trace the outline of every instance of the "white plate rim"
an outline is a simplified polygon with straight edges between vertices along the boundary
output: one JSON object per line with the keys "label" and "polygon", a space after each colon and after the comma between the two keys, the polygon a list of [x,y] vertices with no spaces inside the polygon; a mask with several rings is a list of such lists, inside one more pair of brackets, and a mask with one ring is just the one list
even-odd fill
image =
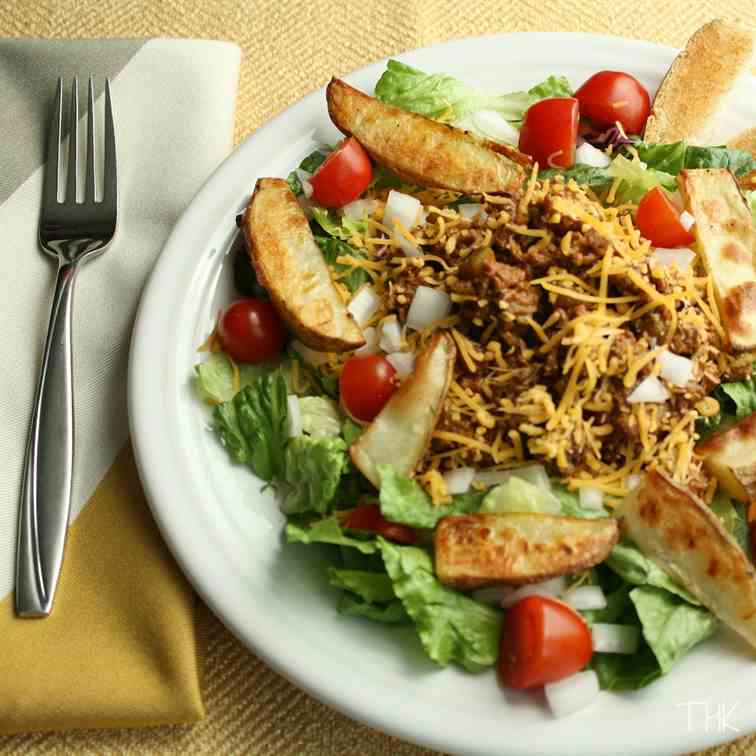
{"label": "white plate rim", "polygon": [[[361,684],[311,671],[290,659],[282,639],[267,631],[265,622],[251,626],[235,609],[240,599],[225,585],[218,565],[198,556],[206,544],[200,528],[187,517],[177,517],[176,496],[193,498],[172,445],[176,440],[162,432],[156,419],[169,410],[173,398],[168,389],[180,385],[182,367],[159,360],[167,348],[160,336],[161,326],[167,329],[186,308],[193,284],[191,271],[181,270],[180,254],[199,227],[211,225],[230,210],[224,200],[224,183],[258,152],[273,147],[292,127],[292,122],[321,102],[324,89],[317,90],[289,107],[247,138],[205,183],[173,229],[141,298],[131,344],[128,393],[130,429],[138,471],[154,516],[166,542],[197,592],[238,638],[278,672],[325,703],[380,730],[435,749],[469,753],[507,753],[513,756],[553,753],[628,753],[627,743],[600,743],[597,751],[595,734],[587,732],[581,738],[567,720],[558,720],[534,745],[510,729],[505,741],[491,736],[490,722],[479,721],[482,735],[459,731],[452,722],[430,716],[430,711],[418,712],[413,720],[403,722],[396,714],[402,704],[412,707],[416,702],[404,699],[399,691],[395,702],[367,701]],[[578,33],[542,32],[493,35],[452,41],[392,56],[411,62],[436,54],[461,55],[481,45],[568,47],[590,45],[594,48],[632,50],[645,56],[639,67],[669,63],[676,50],[653,43],[610,36]],[[634,754],[672,753],[710,746],[733,737],[733,731],[683,731],[678,727],[674,733],[653,730],[672,718],[652,716],[645,731],[634,732]],[[756,730],[756,711],[741,712],[730,721],[744,732]],[[343,77],[358,81],[382,69],[385,59]],[[730,689],[725,700],[737,703],[746,693]],[[574,738],[570,747],[565,746],[564,731]],[[522,736],[532,735],[536,730],[523,727]],[[186,284],[182,294],[175,282]],[[174,281],[173,292],[167,282]]]}

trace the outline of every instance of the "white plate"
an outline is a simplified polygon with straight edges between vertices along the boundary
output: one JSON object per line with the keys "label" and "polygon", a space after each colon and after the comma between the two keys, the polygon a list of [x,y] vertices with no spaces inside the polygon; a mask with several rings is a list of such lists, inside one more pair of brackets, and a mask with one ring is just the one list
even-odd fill
{"label": "white plate", "polygon": [[[393,628],[336,615],[337,592],[327,588],[322,555],[315,547],[280,547],[281,519],[271,493],[263,493],[249,470],[231,465],[207,426],[208,414],[194,399],[190,384],[196,349],[211,329],[216,311],[233,295],[225,256],[235,231],[234,216],[244,207],[257,176],[285,176],[323,135],[332,140],[322,90],[308,96],[256,132],[233,153],[203,187],[177,225],[158,262],[142,300],[132,343],[129,392],[131,431],[141,478],[163,536],[201,596],[244,643],[291,681],[346,714],[399,737],[439,749],[470,754],[603,754],[671,754],[707,746],[756,728],[756,663],[733,641],[719,638],[696,649],[670,674],[638,694],[603,694],[593,706],[566,719],[552,719],[539,696],[500,690],[492,673],[471,675],[452,667],[440,671],[426,659],[411,628]],[[553,73],[567,75],[575,87],[595,71],[608,68],[633,72],[653,92],[672,59],[675,51],[645,42],[578,34],[516,34],[457,41],[400,55],[399,59],[426,70],[448,72],[477,84],[503,91],[526,88]],[[346,77],[349,82],[370,92],[386,63],[382,61]],[[751,98],[740,98],[738,115],[748,124],[756,123],[756,85],[748,83]]]}

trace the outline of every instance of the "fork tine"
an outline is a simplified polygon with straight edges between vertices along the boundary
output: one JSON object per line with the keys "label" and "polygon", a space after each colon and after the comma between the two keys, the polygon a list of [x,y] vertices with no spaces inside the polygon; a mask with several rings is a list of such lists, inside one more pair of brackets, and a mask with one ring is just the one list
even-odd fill
{"label": "fork tine", "polygon": [[43,199],[44,206],[53,206],[58,200],[59,169],[62,126],[63,92],[63,78],[58,78],[55,100],[55,107],[52,119],[48,143],[47,164],[44,176]]}
{"label": "fork tine", "polygon": [[78,163],[78,78],[74,76],[72,90],[70,114],[68,171],[65,198],[65,202],[70,203],[75,203],[77,199],[76,195]]}
{"label": "fork tine", "polygon": [[115,210],[117,203],[117,175],[116,154],[115,133],[112,107],[110,82],[106,78],[105,85],[104,157],[103,166],[104,177],[103,202]]}
{"label": "fork tine", "polygon": [[84,202],[95,202],[95,129],[94,106],[94,86],[92,77],[90,75],[88,89],[88,109],[87,132],[86,163],[86,174]]}

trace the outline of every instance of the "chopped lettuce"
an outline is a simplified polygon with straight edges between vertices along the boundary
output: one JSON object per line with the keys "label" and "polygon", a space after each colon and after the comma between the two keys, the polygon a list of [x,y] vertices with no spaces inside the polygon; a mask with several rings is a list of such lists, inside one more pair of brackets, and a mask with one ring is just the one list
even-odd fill
{"label": "chopped lettuce", "polygon": [[685,589],[680,586],[652,561],[645,556],[637,547],[626,541],[622,541],[614,547],[606,563],[610,569],[627,582],[637,586],[650,586],[662,589],[678,596],[691,604],[700,605],[700,602]]}
{"label": "chopped lettuce", "polygon": [[327,397],[317,396],[307,396],[298,398],[303,433],[315,437],[340,436],[342,429],[342,421],[340,413],[335,401]]}
{"label": "chopped lettuce", "polygon": [[[204,361],[195,365],[194,387],[199,399],[210,404],[217,404],[228,401],[234,397],[237,392],[232,364],[225,352],[213,353]],[[239,379],[238,389],[252,384],[259,377],[282,367],[279,361],[259,364],[243,363],[238,363]]]}
{"label": "chopped lettuce", "polygon": [[618,691],[625,690],[636,690],[644,687],[658,679],[662,673],[659,663],[649,646],[644,642],[637,653],[630,655],[626,654],[594,653],[588,666],[596,672],[601,689]]}
{"label": "chopped lettuce", "polygon": [[396,594],[401,600],[407,613],[414,622],[422,644],[430,658],[443,667],[453,660],[471,672],[476,672],[493,665],[497,662],[502,613],[442,585],[435,576],[430,555],[422,549],[411,546],[399,546],[378,537],[378,545]]}
{"label": "chopped lettuce", "polygon": [[561,506],[561,514],[565,516],[589,518],[604,517],[609,515],[605,508],[585,508],[581,506],[578,493],[570,490],[556,480],[551,480],[551,486],[552,492],[558,500]]}
{"label": "chopped lettuce", "polygon": [[357,570],[341,569],[330,566],[327,571],[329,582],[331,586],[352,592],[358,596],[364,601],[372,604],[379,603],[386,603],[396,599],[391,578],[384,572],[376,572]]}
{"label": "chopped lettuce", "polygon": [[736,176],[744,174],[756,168],[756,161],[747,151],[720,146],[706,147],[690,145],[684,140],[668,144],[647,144],[640,142],[633,144],[641,161],[647,164],[649,168],[675,175],[684,169],[709,168],[724,168],[729,170]]}
{"label": "chopped lettuce", "polygon": [[281,372],[259,376],[255,381],[245,387],[232,399],[216,406],[213,414],[214,422],[222,444],[235,462],[249,465],[258,476],[267,482],[284,477],[284,461],[287,436],[287,386]]}
{"label": "chopped lettuce", "polygon": [[285,476],[286,490],[281,502],[281,510],[287,514],[300,513],[312,511],[322,513],[329,511],[334,500],[343,474],[347,468],[346,443],[339,437],[322,437],[316,438],[303,435],[290,440],[285,453]]}
{"label": "chopped lettuce", "polygon": [[379,497],[381,512],[385,519],[417,528],[433,528],[442,517],[453,514],[460,514],[478,511],[483,497],[483,492],[474,492],[453,496],[450,504],[436,506],[421,486],[414,480],[398,473],[389,465],[377,465],[381,483]]}
{"label": "chopped lettuce", "polygon": [[619,155],[612,160],[606,172],[614,179],[622,179],[616,195],[619,202],[637,202],[652,188],[660,186],[670,191],[674,191],[678,188],[675,176],[661,171],[646,167],[641,161],[629,159],[623,155]]}
{"label": "chopped lettuce", "polygon": [[348,447],[351,446],[354,441],[361,435],[363,428],[347,417],[342,426],[341,433]]}
{"label": "chopped lettuce", "polygon": [[[315,235],[315,240],[323,253],[326,263],[337,273],[342,273],[350,270],[349,266],[337,262],[337,258],[341,256],[349,256],[359,259],[365,258],[363,254],[335,236],[327,236]],[[352,268],[350,272],[338,279],[350,292],[354,292],[362,285],[369,282],[370,278],[365,269],[357,267]]]}
{"label": "chopped lettuce", "polygon": [[749,539],[749,530],[746,509],[746,505],[732,500],[729,496],[722,491],[718,491],[711,503],[711,508],[727,530],[746,553],[750,554]]}
{"label": "chopped lettuce", "polygon": [[560,501],[549,491],[513,475],[503,483],[492,488],[484,497],[480,508],[482,512],[504,513],[509,512],[529,512],[549,514],[561,514],[561,508]]}
{"label": "chopped lettuce", "polygon": [[579,184],[585,185],[597,190],[604,188],[608,188],[612,183],[614,179],[608,172],[607,168],[594,167],[582,164],[577,164],[569,169],[550,168],[540,171],[539,176],[541,179],[552,178],[558,174],[564,176],[566,180],[573,179]]}
{"label": "chopped lettuce", "polygon": [[447,122],[457,121],[474,112],[484,110],[495,111],[509,121],[520,121],[528,108],[534,103],[547,97],[571,96],[571,90],[566,78],[552,76],[527,92],[513,92],[504,94],[492,93],[475,88],[449,75],[441,73],[429,74],[395,60],[390,60],[385,71],[377,83],[375,89],[375,97],[387,103],[432,118]]}
{"label": "chopped lettuce", "polygon": [[340,614],[360,617],[388,624],[408,623],[410,620],[401,601],[396,599],[386,604],[372,604],[355,598],[347,593],[343,593],[338,608]]}
{"label": "chopped lettuce", "polygon": [[[304,158],[298,168],[311,174],[316,171],[328,156],[329,152],[319,149],[314,151]],[[286,180],[296,196],[302,194],[302,184],[296,171],[291,171]]]}
{"label": "chopped lettuce", "polygon": [[665,590],[650,586],[641,586],[630,591],[630,598],[641,621],[643,636],[658,661],[662,674],[667,673],[676,662],[696,645],[713,634],[717,626],[717,620],[709,611],[702,607],[693,606]]}
{"label": "chopped lettuce", "polygon": [[342,528],[336,516],[332,516],[306,524],[302,524],[291,520],[287,524],[285,530],[286,540],[291,543],[301,543],[306,544],[321,543],[353,548],[364,554],[372,554],[377,552],[377,545],[374,538],[363,538],[346,534]]}
{"label": "chopped lettuce", "polygon": [[697,429],[703,436],[707,436],[716,431],[722,431],[736,422],[743,419],[756,411],[756,372],[750,377],[740,381],[725,383],[720,385],[713,394],[720,405],[720,411],[715,416],[708,418],[700,418],[697,423]]}
{"label": "chopped lettuce", "polygon": [[364,233],[366,226],[366,220],[358,220],[344,216],[338,217],[328,209],[312,204],[311,211],[314,220],[328,235],[336,238],[345,241],[358,234]]}

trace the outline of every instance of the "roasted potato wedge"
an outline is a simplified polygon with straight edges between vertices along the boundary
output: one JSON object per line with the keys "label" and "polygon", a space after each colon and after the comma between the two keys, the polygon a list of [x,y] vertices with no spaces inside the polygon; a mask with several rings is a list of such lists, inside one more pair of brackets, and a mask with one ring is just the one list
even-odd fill
{"label": "roasted potato wedge", "polygon": [[715,292],[724,329],[734,351],[747,351],[756,347],[756,232],[751,214],[731,173],[723,169],[682,170],[679,182],[686,206],[695,219],[696,248],[713,280]]}
{"label": "roasted potato wedge", "polygon": [[384,103],[361,92],[338,79],[332,79],[327,89],[327,105],[332,122],[345,134],[355,136],[370,154],[373,159],[407,182],[424,186],[442,188],[465,193],[493,193],[515,191],[521,184],[525,176],[524,168],[500,150],[491,149],[486,143],[476,139],[464,131]]}
{"label": "roasted potato wedge", "polygon": [[686,588],[720,619],[735,630],[756,648],[756,575],[749,559],[706,504],[659,472],[646,472],[641,482],[614,512],[620,516],[622,530],[645,554]]}
{"label": "roasted potato wedge", "polygon": [[756,414],[752,414],[727,430],[716,434],[696,446],[696,453],[704,458],[704,465],[717,479],[721,487],[734,498],[746,503],[756,499]]}
{"label": "roasted potato wedge", "polygon": [[402,474],[408,475],[413,471],[427,448],[441,410],[452,376],[456,350],[450,336],[440,331],[417,359],[414,371],[401,385],[359,438],[350,446],[350,455],[355,465],[377,488],[380,484],[377,468],[378,464],[389,464]]}
{"label": "roasted potato wedge", "polygon": [[754,56],[754,34],[731,23],[718,19],[705,24],[690,37],[685,48],[674,61],[655,96],[644,132],[644,141],[651,143],[667,143],[685,139],[697,144],[707,144],[714,118],[740,76],[749,72]]}
{"label": "roasted potato wedge", "polygon": [[500,583],[516,585],[540,581],[560,575],[586,569],[604,560],[618,540],[619,532],[617,521],[612,518],[585,519],[534,513],[516,513],[496,514],[480,513],[450,516],[441,519],[436,527],[434,541],[436,574],[442,583],[465,590]]}
{"label": "roasted potato wedge", "polygon": [[275,178],[262,178],[257,181],[254,192],[243,218],[242,226],[247,239],[252,261],[261,284],[266,288],[281,317],[303,343],[314,350],[338,352],[359,348],[365,341],[361,330],[348,311],[332,281],[329,270],[313,237],[307,220],[297,200],[286,181]]}

